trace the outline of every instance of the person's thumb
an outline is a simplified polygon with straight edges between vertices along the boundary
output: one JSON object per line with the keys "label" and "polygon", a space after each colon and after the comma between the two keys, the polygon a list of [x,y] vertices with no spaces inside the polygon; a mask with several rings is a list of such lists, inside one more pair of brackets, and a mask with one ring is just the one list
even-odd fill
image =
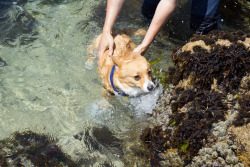
{"label": "person's thumb", "polygon": [[110,57],[113,53],[113,44],[110,44],[109,47],[109,55]]}

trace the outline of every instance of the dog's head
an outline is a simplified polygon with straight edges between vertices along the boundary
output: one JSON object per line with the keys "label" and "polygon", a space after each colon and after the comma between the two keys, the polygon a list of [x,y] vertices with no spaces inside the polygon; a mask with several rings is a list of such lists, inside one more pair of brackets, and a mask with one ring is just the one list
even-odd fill
{"label": "dog's head", "polygon": [[119,59],[119,58],[115,56],[111,56],[111,57],[113,61],[116,66],[117,74],[116,83],[120,90],[121,90],[125,93],[130,96],[137,96],[144,93],[147,93],[153,90],[155,86],[153,82],[152,81],[152,71],[150,63],[142,56],[137,53],[132,52],[130,56],[130,59],[123,61]]}

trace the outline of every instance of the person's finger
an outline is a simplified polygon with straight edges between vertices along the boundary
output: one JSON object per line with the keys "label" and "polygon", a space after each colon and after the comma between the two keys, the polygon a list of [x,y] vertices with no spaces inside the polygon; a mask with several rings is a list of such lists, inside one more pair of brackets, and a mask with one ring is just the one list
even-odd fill
{"label": "person's finger", "polygon": [[109,44],[109,55],[110,57],[113,53],[113,43]]}
{"label": "person's finger", "polygon": [[138,47],[134,49],[133,52],[138,52]]}
{"label": "person's finger", "polygon": [[98,58],[99,58],[103,55],[105,50],[104,49],[100,49],[98,53]]}

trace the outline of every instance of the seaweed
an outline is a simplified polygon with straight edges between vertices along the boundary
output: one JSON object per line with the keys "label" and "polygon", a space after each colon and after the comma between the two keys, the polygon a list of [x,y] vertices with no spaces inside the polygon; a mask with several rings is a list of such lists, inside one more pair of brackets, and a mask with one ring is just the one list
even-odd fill
{"label": "seaweed", "polygon": [[144,130],[140,138],[141,138],[142,141],[144,141],[145,145],[152,150],[159,152],[162,152],[170,148],[170,135],[172,131],[171,129],[162,130],[162,126],[157,126],[153,128],[154,129],[148,128],[144,129]]}
{"label": "seaweed", "polygon": [[[177,102],[173,102],[171,105],[172,109],[173,112],[177,112],[178,108],[182,108],[184,105],[193,100],[194,100],[195,96],[195,94],[194,90],[190,89],[186,89],[188,90],[184,90],[181,94],[182,95],[179,95],[178,100]],[[179,93],[178,87],[176,90],[177,95],[178,94],[179,94],[178,91]],[[171,101],[173,100],[173,96],[170,100]],[[174,107],[172,106],[177,105]]]}
{"label": "seaweed", "polygon": [[[206,90],[202,91],[195,92],[194,98],[191,103],[190,107],[186,113],[180,112],[174,114],[170,117],[176,121],[177,126],[175,131],[174,131],[172,139],[173,147],[178,148],[180,153],[183,155],[185,160],[191,160],[191,156],[192,157],[197,154],[197,153],[202,147],[204,143],[203,141],[207,139],[210,133],[211,128],[213,123],[216,123],[221,120],[225,120],[224,116],[226,109],[227,111],[227,106],[222,102],[221,98],[221,94],[212,90],[209,91]],[[186,105],[189,100],[186,100]],[[184,100],[182,100],[183,105]],[[178,99],[177,102],[178,104]]]}
{"label": "seaweed", "polygon": [[248,124],[249,122],[250,124],[250,95],[243,95],[239,100],[240,110],[239,108],[239,113],[236,118],[236,120],[234,120],[233,125],[238,126],[236,127],[241,126]]}
{"label": "seaweed", "polygon": [[114,136],[114,134],[108,129],[109,128],[105,126],[101,128],[94,128],[93,131],[93,136],[96,138],[97,142],[105,146],[110,147],[116,147],[120,149],[120,150],[122,149],[121,146],[121,140]]}
{"label": "seaweed", "polygon": [[218,40],[221,39],[228,40],[233,43],[237,43],[238,40],[245,41],[245,40],[248,36],[249,39],[250,34],[247,34],[240,30],[233,32],[229,32],[223,31],[216,30],[212,31],[206,35],[194,34],[190,40],[192,42],[200,40],[204,41],[206,45],[215,45]]}
{"label": "seaweed", "polygon": [[[222,101],[222,94],[219,93],[213,90],[208,91],[208,90],[197,91],[191,90],[185,90],[174,103],[179,104],[178,109],[170,118],[171,120],[169,125],[176,128],[174,130],[167,128],[163,130],[162,126],[156,126],[153,128],[145,128],[141,136],[141,139],[146,146],[151,152],[151,159],[156,160],[160,160],[156,155],[161,152],[165,152],[169,149],[172,148],[176,149],[177,147],[179,153],[185,161],[186,164],[195,156],[202,147],[209,136],[212,128],[212,124],[221,121],[225,120],[224,114],[228,108]],[[189,107],[186,112],[180,112],[179,109],[189,103]]]}
{"label": "seaweed", "polygon": [[[172,115],[168,115],[169,121],[153,128],[146,128],[141,135],[141,139],[146,146],[150,151],[150,157],[155,164],[163,159],[158,157],[158,153],[162,152],[166,154],[172,149],[178,150],[178,154],[182,159],[186,165],[190,163],[192,159],[205,144],[209,144],[209,139],[213,138],[212,133],[212,125],[221,121],[225,121],[226,114],[228,110],[227,94],[236,94],[240,91],[250,91],[246,86],[250,84],[245,81],[250,71],[250,56],[249,47],[238,41],[243,41],[250,36],[241,31],[233,32],[212,31],[207,35],[194,35],[190,41],[196,41],[203,40],[206,45],[210,45],[210,50],[204,49],[202,45],[193,46],[190,51],[184,50],[189,48],[189,46],[182,50],[176,48],[173,52],[172,57],[175,67],[170,67],[166,78],[166,82],[175,85],[174,91],[171,93],[170,106],[166,105],[163,107],[171,107]],[[241,126],[250,122],[249,115],[249,95],[244,95],[230,101],[233,105],[239,99],[240,108],[237,121],[234,122],[235,125]],[[221,41],[217,43],[218,39],[227,39],[226,45],[219,44]],[[213,87],[215,83],[217,87]]]}
{"label": "seaweed", "polygon": [[177,85],[180,80],[187,79],[191,73],[194,80],[194,87],[200,89],[205,89],[210,90],[215,78],[218,84],[225,88],[226,91],[232,92],[238,89],[242,78],[248,73],[250,72],[250,53],[248,49],[241,43],[235,43],[239,40],[243,40],[242,38],[247,35],[242,35],[242,32],[228,33],[224,32],[220,32],[218,37],[214,34],[217,31],[213,31],[207,36],[198,36],[194,39],[198,40],[206,38],[210,39],[217,37],[214,40],[220,39],[220,33],[224,39],[228,39],[230,37],[231,42],[236,42],[230,45],[232,46],[212,45],[212,50],[206,50],[199,47],[194,47],[194,53],[191,54],[189,51],[180,52],[176,52],[171,56],[176,66],[175,70],[171,69],[172,72],[169,74],[174,75],[167,78],[172,78],[172,84]]}
{"label": "seaweed", "polygon": [[170,148],[171,144],[172,146],[171,139],[171,134],[172,130],[170,129],[168,129],[162,130],[162,126],[156,126],[153,128],[148,128],[144,129],[140,137],[140,138],[148,149],[150,150],[150,154],[149,157],[151,165],[154,164],[153,166],[159,166],[159,161],[162,159],[157,154],[165,151]]}
{"label": "seaweed", "polygon": [[18,166],[25,166],[22,161],[29,161],[36,166],[65,166],[63,165],[72,166],[79,166],[73,162],[67,154],[63,153],[59,147],[55,143],[58,139],[53,139],[46,135],[42,134],[38,134],[31,131],[25,131],[21,133],[19,132],[13,132],[13,137],[5,139],[0,141],[0,155],[0,166],[10,166],[8,159],[11,159],[11,165]]}

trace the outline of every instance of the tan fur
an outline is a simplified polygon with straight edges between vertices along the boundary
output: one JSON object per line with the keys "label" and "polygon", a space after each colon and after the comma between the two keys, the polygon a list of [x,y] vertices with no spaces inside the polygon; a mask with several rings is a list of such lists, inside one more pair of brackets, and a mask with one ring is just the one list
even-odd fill
{"label": "tan fur", "polygon": [[[128,91],[124,93],[131,93],[127,95],[134,96],[151,91],[150,87],[154,86],[151,77],[151,66],[144,57],[132,51],[137,47],[127,35],[131,36],[136,35],[144,36],[146,33],[146,31],[141,29],[125,29],[123,30],[113,31],[112,33],[114,40],[114,49],[113,56],[109,56],[108,53],[110,51],[106,50],[100,58],[98,62],[98,72],[103,84],[105,88],[105,93],[106,95],[108,90],[108,92],[115,93],[111,85],[110,80],[110,73],[115,63],[116,69],[113,75],[114,86],[119,90],[119,86],[126,91]],[[94,59],[96,58],[98,45],[102,36],[100,34],[87,49],[90,54],[85,64],[86,68],[90,69],[93,67]],[[139,74],[140,79],[134,78]],[[116,84],[119,83],[119,85]]]}
{"label": "tan fur", "polygon": [[[144,57],[138,54],[133,52],[133,51],[136,47],[136,45],[132,42],[130,38],[124,34],[120,35],[121,34],[118,34],[114,36],[115,49],[114,50],[113,56],[109,56],[108,54],[108,50],[100,57],[98,68],[99,76],[100,76],[104,86],[108,91],[114,93],[113,89],[110,83],[110,73],[115,62],[116,66],[116,69],[114,73],[114,84],[116,88],[118,87],[115,81],[119,76],[119,81],[122,85],[125,88],[134,87],[143,88],[143,83],[145,82],[145,78],[147,78],[151,81],[151,76],[148,76],[147,72],[152,69],[150,65]],[[140,75],[141,79],[139,81],[135,81],[134,76],[137,76],[135,75]],[[101,35],[100,35],[95,42],[95,46],[98,46],[99,41],[101,37]],[[140,68],[140,70],[137,69]]]}

